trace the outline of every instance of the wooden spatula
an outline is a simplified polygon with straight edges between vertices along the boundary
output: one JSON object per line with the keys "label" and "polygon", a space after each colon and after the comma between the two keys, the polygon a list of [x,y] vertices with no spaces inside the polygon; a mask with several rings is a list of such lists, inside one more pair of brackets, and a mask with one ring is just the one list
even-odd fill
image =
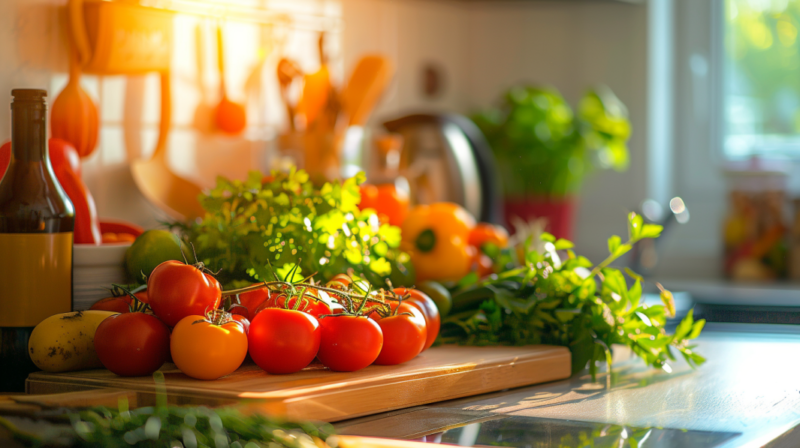
{"label": "wooden spatula", "polygon": [[349,118],[349,125],[364,125],[381,96],[388,86],[394,74],[394,65],[387,57],[380,55],[369,55],[363,57],[357,64],[342,94],[343,109]]}
{"label": "wooden spatula", "polygon": [[150,160],[131,160],[131,172],[137,187],[148,200],[173,218],[188,220],[203,216],[204,212],[198,199],[201,189],[194,183],[178,175],[171,170],[167,162],[167,140],[171,122],[171,106],[170,79],[168,71],[161,74],[161,113],[157,146]]}

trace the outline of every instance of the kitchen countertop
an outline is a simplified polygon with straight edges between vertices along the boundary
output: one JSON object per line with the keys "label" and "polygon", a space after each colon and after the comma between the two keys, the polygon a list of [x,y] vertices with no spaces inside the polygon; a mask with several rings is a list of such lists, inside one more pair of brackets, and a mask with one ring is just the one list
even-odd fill
{"label": "kitchen countertop", "polygon": [[[640,442],[640,446],[713,446],[730,447],[761,446],[785,434],[772,446],[800,446],[800,431],[787,432],[800,422],[800,380],[798,374],[800,347],[800,332],[786,326],[735,324],[708,324],[698,342],[697,351],[707,358],[709,362],[694,371],[681,361],[674,363],[671,373],[646,367],[642,362],[618,350],[612,374],[602,373],[595,384],[588,374],[580,374],[566,380],[408,409],[339,423],[337,429],[347,434],[430,440],[467,444],[488,444],[487,436],[514,446],[560,447],[573,445],[564,442],[567,433],[573,440],[593,434],[606,440],[615,434],[649,438],[651,445]],[[590,422],[620,426],[591,425],[579,422]]]}

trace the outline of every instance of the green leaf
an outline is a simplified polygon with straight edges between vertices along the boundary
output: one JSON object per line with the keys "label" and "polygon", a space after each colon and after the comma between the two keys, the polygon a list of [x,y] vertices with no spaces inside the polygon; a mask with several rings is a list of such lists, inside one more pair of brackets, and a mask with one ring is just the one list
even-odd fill
{"label": "green leaf", "polygon": [[625,267],[624,270],[626,274],[635,280],[639,282],[644,282],[644,281],[643,277],[627,267]]}
{"label": "green leaf", "polygon": [[457,285],[457,289],[461,290],[476,284],[478,282],[479,278],[476,272],[471,272],[465,276],[459,281]]}
{"label": "green leaf", "polygon": [[617,247],[614,253],[612,254],[614,258],[618,258],[626,253],[631,250],[632,246],[629,244],[621,244],[621,245]]}
{"label": "green leaf", "polygon": [[634,312],[638,308],[642,293],[641,281],[637,279],[632,287],[628,291],[628,297],[630,304],[630,312]]}
{"label": "green leaf", "polygon": [[619,236],[615,235],[608,239],[608,250],[610,254],[614,255],[619,247],[620,247],[621,243],[621,239]]}
{"label": "green leaf", "polygon": [[679,341],[689,334],[693,327],[693,309],[691,309],[686,316],[679,324],[676,328],[675,332],[673,337],[675,341]]}
{"label": "green leaf", "polygon": [[641,238],[641,234],[643,225],[643,218],[639,215],[634,212],[630,212],[628,216],[628,222],[629,238],[633,241],[637,241]]}
{"label": "green leaf", "polygon": [[545,242],[549,242],[553,243],[556,242],[556,237],[553,235],[547,232],[543,232],[540,236],[540,240]]}
{"label": "green leaf", "polygon": [[281,280],[293,283],[303,280],[304,277],[301,270],[297,264],[293,263],[287,263],[276,269],[276,272]]}
{"label": "green leaf", "polygon": [[655,224],[644,224],[640,234],[640,238],[655,238],[659,237],[663,229],[663,226]]}
{"label": "green leaf", "polygon": [[574,247],[574,245],[571,241],[564,239],[559,239],[555,242],[555,246],[556,250],[563,250],[570,249]]}
{"label": "green leaf", "polygon": [[687,337],[689,340],[697,338],[700,334],[706,322],[706,320],[705,319],[701,319],[697,321],[692,325],[692,329],[690,333]]}

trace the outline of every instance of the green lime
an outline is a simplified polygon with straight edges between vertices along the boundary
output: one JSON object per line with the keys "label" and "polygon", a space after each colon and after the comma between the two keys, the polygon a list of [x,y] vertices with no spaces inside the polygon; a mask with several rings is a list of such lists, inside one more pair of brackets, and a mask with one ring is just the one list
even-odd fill
{"label": "green lime", "polygon": [[433,281],[424,281],[416,288],[429,296],[435,303],[441,316],[444,317],[449,314],[452,307],[452,298],[450,293],[444,286],[437,282]]}
{"label": "green lime", "polygon": [[416,276],[414,268],[410,261],[396,260],[392,262],[392,271],[389,278],[390,278],[393,287],[413,287],[416,280]]}
{"label": "green lime", "polygon": [[132,279],[138,283],[145,283],[143,275],[148,277],[155,268],[164,261],[173,260],[184,261],[184,253],[187,259],[191,259],[191,253],[177,235],[165,230],[148,230],[138,237],[131,246],[127,249],[125,258],[127,270]]}

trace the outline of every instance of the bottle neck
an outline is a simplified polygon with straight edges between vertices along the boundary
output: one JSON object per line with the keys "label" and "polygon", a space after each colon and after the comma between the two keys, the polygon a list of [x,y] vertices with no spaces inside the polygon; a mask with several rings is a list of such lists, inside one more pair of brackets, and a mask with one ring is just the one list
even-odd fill
{"label": "bottle neck", "polygon": [[13,158],[20,161],[33,162],[44,162],[47,157],[46,116],[46,107],[44,101],[15,101],[12,105],[12,148]]}

